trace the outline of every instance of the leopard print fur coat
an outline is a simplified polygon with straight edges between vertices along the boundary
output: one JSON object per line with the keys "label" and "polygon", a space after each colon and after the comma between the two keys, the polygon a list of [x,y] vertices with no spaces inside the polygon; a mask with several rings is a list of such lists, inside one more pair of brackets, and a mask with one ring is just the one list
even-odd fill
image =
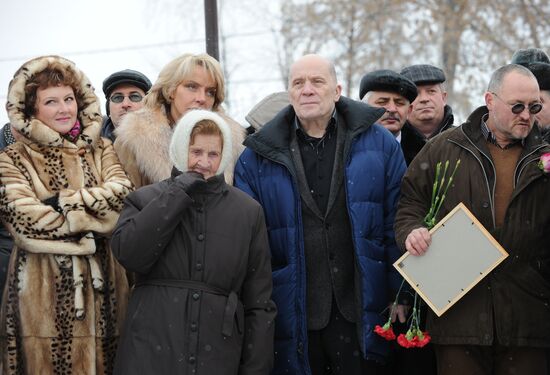
{"label": "leopard print fur coat", "polygon": [[[10,261],[0,316],[0,346],[3,374],[111,374],[119,331],[126,310],[128,286],[124,271],[113,257],[108,245],[108,238],[116,223],[125,197],[132,189],[132,185],[122,168],[110,142],[100,137],[101,120],[100,103],[89,80],[68,60],[53,55],[34,59],[26,63],[17,71],[9,87],[7,109],[11,123],[25,138],[9,146],[0,155],[0,216],[14,238],[15,244]],[[34,117],[26,118],[23,112],[25,100],[25,84],[32,75],[43,70],[53,62],[60,63],[64,69],[75,71],[81,85],[74,91],[80,102],[78,116],[83,130],[74,143],[69,141]],[[43,203],[53,196],[58,197],[58,207]]]}

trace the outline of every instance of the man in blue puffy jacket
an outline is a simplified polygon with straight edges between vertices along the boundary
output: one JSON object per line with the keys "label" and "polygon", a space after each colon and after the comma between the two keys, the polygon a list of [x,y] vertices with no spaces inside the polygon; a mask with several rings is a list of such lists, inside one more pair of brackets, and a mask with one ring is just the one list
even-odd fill
{"label": "man in blue puffy jacket", "polygon": [[394,240],[393,224],[400,183],[406,167],[400,146],[390,132],[374,123],[385,111],[341,96],[341,87],[337,82],[334,65],[325,58],[315,55],[306,55],[296,61],[290,68],[288,92],[290,103],[260,130],[245,140],[246,147],[235,168],[235,185],[249,194],[261,203],[265,212],[272,256],[273,280],[273,298],[279,310],[276,321],[274,374],[378,374],[384,371],[383,363],[388,351],[387,343],[373,332],[375,325],[385,322],[384,312],[399,287],[400,279],[391,264],[401,255]]}

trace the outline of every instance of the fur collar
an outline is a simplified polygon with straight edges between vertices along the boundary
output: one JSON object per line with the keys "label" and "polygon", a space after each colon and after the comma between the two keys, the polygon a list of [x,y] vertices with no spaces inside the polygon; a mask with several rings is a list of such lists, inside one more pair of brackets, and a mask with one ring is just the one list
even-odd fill
{"label": "fur collar", "polygon": [[[168,152],[173,132],[169,124],[165,109],[163,107],[158,110],[152,110],[145,108],[127,114],[115,131],[117,144],[123,149],[127,149],[135,160],[140,172],[147,180],[156,182],[169,178],[173,165]],[[224,174],[228,183],[232,185],[234,165],[244,147],[242,143],[245,137],[245,132],[244,128],[225,114],[222,109],[215,112],[222,117],[229,126],[232,139],[231,157]]]}
{"label": "fur collar", "polygon": [[[58,56],[43,56],[31,60],[24,64],[15,74],[9,86],[8,97],[6,108],[11,125],[26,138],[21,140],[26,143],[36,143],[53,147],[84,148],[94,147],[99,139],[102,120],[99,101],[89,80],[71,61]],[[33,75],[44,70],[52,62],[59,62],[65,69],[74,71],[81,85],[76,90],[75,95],[82,98],[82,106],[79,110],[77,116],[81,123],[83,129],[75,143],[69,142],[63,136],[35,118],[25,118],[24,112],[25,94],[24,89],[27,82]]]}
{"label": "fur collar", "polygon": [[143,108],[137,111],[128,113],[123,119],[119,126],[115,129],[116,138],[116,142],[120,143],[121,147],[128,149],[135,158],[140,171],[144,175],[151,181],[160,181],[170,176],[172,165],[169,155],[169,146],[173,132],[169,124],[164,107],[157,111],[153,111]]}

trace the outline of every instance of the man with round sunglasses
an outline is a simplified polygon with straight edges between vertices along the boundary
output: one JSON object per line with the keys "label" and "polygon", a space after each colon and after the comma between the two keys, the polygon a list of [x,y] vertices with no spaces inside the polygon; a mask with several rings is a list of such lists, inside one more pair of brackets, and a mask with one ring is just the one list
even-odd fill
{"label": "man with round sunglasses", "polygon": [[536,115],[542,108],[537,80],[527,68],[513,63],[497,69],[493,74],[484,97],[486,105],[476,109],[462,125],[447,131],[427,143],[411,164],[402,182],[400,199],[395,221],[396,240],[402,249],[417,257],[430,250],[431,235],[422,223],[430,204],[437,163],[449,161],[452,169],[457,161],[461,161],[436,220],[443,218],[459,203],[463,202],[495,239],[510,255],[440,318],[429,310],[426,329],[430,332],[437,357],[438,375],[488,374],[546,374],[547,364],[545,350],[550,347],[550,321],[548,317],[550,298],[550,256],[548,250],[550,239],[550,203],[548,196],[549,178],[538,166],[541,156],[550,151],[550,146],[542,140],[537,129],[533,129]]}
{"label": "man with round sunglasses", "polygon": [[107,100],[106,106],[107,116],[104,122],[101,135],[109,139],[114,142],[116,137],[114,132],[115,128],[119,125],[123,117],[128,113],[142,108],[144,103],[143,99],[151,87],[151,82],[145,75],[140,72],[130,69],[126,69],[112,74],[103,81],[103,91]]}

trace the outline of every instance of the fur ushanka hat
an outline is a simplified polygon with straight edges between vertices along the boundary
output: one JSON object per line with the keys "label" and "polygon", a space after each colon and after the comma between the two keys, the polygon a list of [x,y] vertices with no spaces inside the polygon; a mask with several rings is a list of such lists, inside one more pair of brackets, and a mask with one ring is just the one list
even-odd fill
{"label": "fur ushanka hat", "polygon": [[223,146],[220,165],[215,175],[223,174],[230,163],[232,159],[232,141],[231,132],[229,126],[222,117],[215,113],[207,110],[197,109],[188,111],[178,122],[174,131],[169,148],[170,158],[175,167],[185,173],[188,169],[188,155],[191,138],[191,133],[196,124],[203,120],[211,120],[216,124],[222,133],[223,141]]}

